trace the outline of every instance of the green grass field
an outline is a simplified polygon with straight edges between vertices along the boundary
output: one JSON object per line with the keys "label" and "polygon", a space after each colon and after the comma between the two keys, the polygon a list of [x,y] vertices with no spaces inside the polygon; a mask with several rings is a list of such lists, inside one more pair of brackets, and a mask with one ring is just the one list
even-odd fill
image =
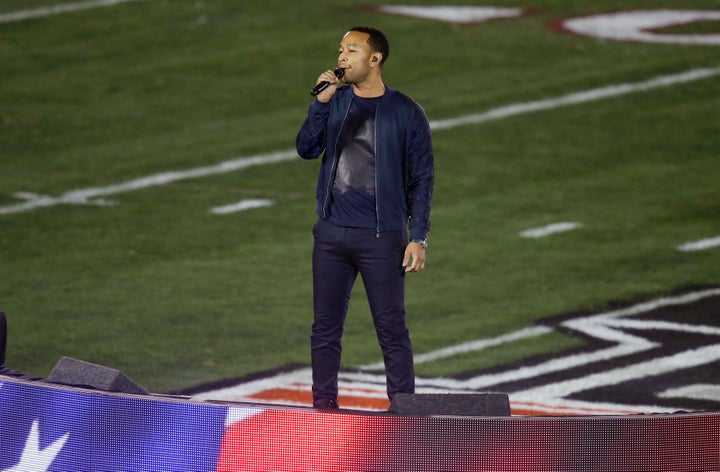
{"label": "green grass field", "polygon": [[[409,94],[424,106],[431,120],[442,120],[615,84],[634,83],[696,69],[720,67],[719,47],[651,44],[599,40],[559,33],[546,25],[552,19],[636,8],[688,8],[679,1],[494,1],[487,5],[531,7],[537,12],[522,18],[469,25],[385,15],[359,7],[374,2],[318,1],[146,0],[0,25],[0,206],[19,204],[18,191],[57,197],[72,190],[105,187],[164,172],[189,170],[237,158],[290,150],[311,99],[308,93],[319,73],[335,64],[339,37],[353,24],[373,24],[388,33],[392,50],[384,75],[387,84]],[[694,252],[678,252],[679,244],[720,235],[720,75],[709,78],[591,102],[435,131],[436,181],[427,269],[408,278],[408,318],[416,352],[420,353],[471,340],[500,335],[567,311],[598,308],[612,301],[647,297],[689,285],[720,284],[720,248]],[[64,204],[0,216],[0,310],[7,312],[9,327],[7,366],[44,377],[61,355],[118,368],[150,391],[166,392],[291,364],[309,364],[309,332],[312,317],[310,259],[317,163],[296,159],[106,196],[115,206]],[[418,374],[446,376],[581,344],[580,340],[556,333],[486,351],[482,360],[460,356],[418,367]],[[344,336],[344,365],[355,366],[377,361],[380,356],[362,288],[358,282]],[[561,221],[582,222],[580,229],[540,239],[521,238],[519,232]],[[210,214],[210,209],[245,199],[269,199],[274,205],[225,215]],[[47,0],[4,0],[0,14],[64,3]],[[677,34],[720,32],[719,22],[670,29]],[[719,0],[695,0],[692,9],[720,9]],[[443,3],[418,0],[415,6]]]}

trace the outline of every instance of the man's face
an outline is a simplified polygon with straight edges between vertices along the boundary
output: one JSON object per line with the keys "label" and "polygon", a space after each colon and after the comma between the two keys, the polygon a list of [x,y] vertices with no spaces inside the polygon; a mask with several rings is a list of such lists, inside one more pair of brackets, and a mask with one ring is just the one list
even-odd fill
{"label": "man's face", "polygon": [[[342,80],[346,83],[351,84],[361,82],[366,78],[370,71],[371,62],[373,57],[373,52],[368,44],[369,34],[355,31],[349,31],[342,39],[339,48],[338,66],[346,71]],[[378,62],[373,63],[378,65]]]}

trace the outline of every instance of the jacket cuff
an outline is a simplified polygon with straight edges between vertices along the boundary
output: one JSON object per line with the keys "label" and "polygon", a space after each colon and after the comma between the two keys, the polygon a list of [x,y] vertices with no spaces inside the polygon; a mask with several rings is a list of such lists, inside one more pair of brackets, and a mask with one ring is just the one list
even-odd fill
{"label": "jacket cuff", "polygon": [[410,239],[426,239],[427,237],[428,231],[422,228],[411,228],[410,231]]}
{"label": "jacket cuff", "polygon": [[322,112],[327,110],[330,106],[330,101],[326,102],[325,103],[321,102],[316,98],[310,106],[310,108],[309,108],[311,112]]}

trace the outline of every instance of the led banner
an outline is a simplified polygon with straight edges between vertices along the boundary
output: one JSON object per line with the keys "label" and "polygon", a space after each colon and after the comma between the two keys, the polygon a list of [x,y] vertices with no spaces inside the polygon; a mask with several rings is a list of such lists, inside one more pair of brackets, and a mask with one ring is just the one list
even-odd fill
{"label": "led banner", "polygon": [[194,471],[416,471],[646,471],[650,470],[679,471],[720,470],[720,413],[652,415],[560,417],[416,417],[355,411],[321,412],[308,408],[289,408],[239,404],[204,403],[180,397],[117,394],[58,386],[39,381],[24,381],[0,375],[0,472],[83,471]]}
{"label": "led banner", "polygon": [[126,396],[48,386],[42,383],[17,383],[0,378],[0,416],[2,423],[0,430],[0,471],[26,472],[59,471],[215,471],[218,450],[222,441],[227,408],[168,401],[145,400],[135,396]]}

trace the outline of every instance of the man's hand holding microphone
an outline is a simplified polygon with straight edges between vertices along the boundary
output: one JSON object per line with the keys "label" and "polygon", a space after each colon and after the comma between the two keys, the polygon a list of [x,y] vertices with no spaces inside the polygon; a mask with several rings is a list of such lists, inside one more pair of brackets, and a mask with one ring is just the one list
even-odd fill
{"label": "man's hand holding microphone", "polygon": [[339,67],[333,70],[328,70],[322,73],[318,78],[315,86],[310,93],[311,95],[316,97],[318,101],[324,103],[328,102],[335,92],[340,81],[344,74],[344,70]]}

